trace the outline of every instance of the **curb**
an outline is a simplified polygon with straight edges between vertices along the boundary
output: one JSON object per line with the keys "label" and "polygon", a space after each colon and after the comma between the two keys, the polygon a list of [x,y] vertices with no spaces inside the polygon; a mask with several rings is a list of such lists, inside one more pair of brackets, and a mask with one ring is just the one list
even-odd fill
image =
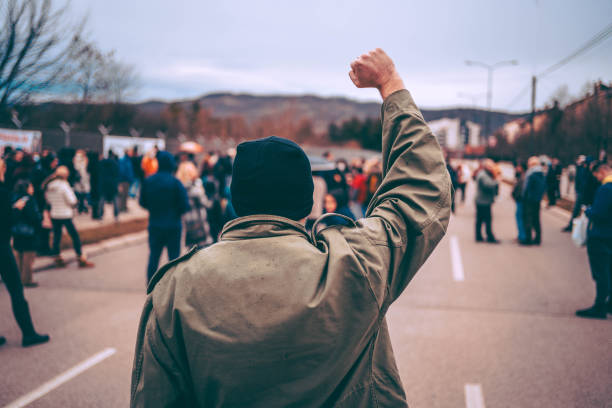
{"label": "curb", "polygon": [[[148,237],[148,233],[146,230],[140,232],[128,234],[115,238],[113,238],[97,242],[98,243],[83,246],[83,253],[90,257],[95,256],[120,248],[125,248],[140,244],[147,242]],[[33,267],[33,272],[38,272],[56,268],[53,258],[47,257],[40,257],[35,260]],[[62,255],[67,264],[75,263],[78,260],[74,250],[65,250]]]}

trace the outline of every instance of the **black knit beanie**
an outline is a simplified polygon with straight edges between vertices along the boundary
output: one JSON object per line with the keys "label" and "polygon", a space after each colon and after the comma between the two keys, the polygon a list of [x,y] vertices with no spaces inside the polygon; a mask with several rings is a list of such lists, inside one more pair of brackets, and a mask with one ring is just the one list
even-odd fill
{"label": "black knit beanie", "polygon": [[244,216],[256,214],[272,214],[296,220],[300,220],[306,217],[311,212],[313,204],[313,192],[314,188],[310,164],[309,160],[304,151],[295,143],[286,139],[273,136],[239,144],[233,166],[233,172],[231,186],[232,203],[238,216]]}

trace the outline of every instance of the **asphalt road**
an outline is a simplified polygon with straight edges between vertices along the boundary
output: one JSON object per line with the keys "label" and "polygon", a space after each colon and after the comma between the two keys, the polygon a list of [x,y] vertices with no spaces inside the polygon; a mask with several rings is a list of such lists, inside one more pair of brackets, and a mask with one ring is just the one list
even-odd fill
{"label": "asphalt road", "polygon": [[[585,251],[573,245],[568,234],[561,234],[560,229],[567,221],[563,214],[554,210],[543,210],[543,243],[541,247],[523,248],[515,245],[514,207],[506,187],[494,209],[494,229],[502,244],[475,244],[473,237],[473,204],[459,205],[445,238],[405,292],[389,311],[388,319],[398,364],[411,407],[612,407],[612,316],[606,321],[584,320],[573,316],[576,309],[592,305],[594,293]],[[0,288],[0,333],[7,337],[9,343],[0,348],[0,408],[25,396],[36,397],[29,407],[123,407],[128,405],[133,348],[140,310],[144,299],[146,246],[140,244],[95,256],[96,268],[80,271],[76,266],[36,273],[41,287],[26,290],[37,328],[52,335],[52,342],[28,349],[20,348],[20,335],[10,312],[10,302],[6,289]]]}

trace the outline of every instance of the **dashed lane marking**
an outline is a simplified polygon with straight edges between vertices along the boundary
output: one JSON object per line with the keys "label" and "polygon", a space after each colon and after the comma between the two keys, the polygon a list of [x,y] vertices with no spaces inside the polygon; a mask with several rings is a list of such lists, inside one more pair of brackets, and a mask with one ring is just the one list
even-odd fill
{"label": "dashed lane marking", "polygon": [[450,247],[452,267],[453,279],[459,282],[464,280],[464,273],[459,244],[458,237],[454,235],[450,237]]}
{"label": "dashed lane marking", "polygon": [[485,408],[484,399],[481,384],[465,384],[465,396],[466,408]]}
{"label": "dashed lane marking", "polygon": [[116,348],[107,348],[50,380],[31,392],[10,403],[3,408],[20,408],[25,406],[40,398],[46,394],[92,367],[116,353]]}

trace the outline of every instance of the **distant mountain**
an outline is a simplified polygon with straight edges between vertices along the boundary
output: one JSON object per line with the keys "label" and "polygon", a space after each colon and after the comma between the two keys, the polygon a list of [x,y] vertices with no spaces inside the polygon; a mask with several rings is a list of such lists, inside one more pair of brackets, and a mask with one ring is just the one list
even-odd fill
{"label": "distant mountain", "polygon": [[[228,93],[212,93],[197,99],[203,107],[210,110],[214,116],[225,117],[235,115],[242,115],[247,121],[252,122],[267,116],[289,115],[298,119],[307,118],[312,121],[315,131],[320,132],[326,131],[329,124],[333,122],[338,124],[355,117],[360,119],[380,117],[380,103],[370,102],[360,102],[340,97],[321,97],[312,95],[294,96],[238,94]],[[433,120],[447,117],[469,120],[484,126],[486,111],[478,109],[464,108],[447,108],[445,109],[423,109],[422,112],[426,120]],[[492,112],[490,119],[490,130],[496,129],[507,122],[523,115],[500,112]],[[159,101],[149,101],[135,105],[138,109],[148,113],[161,113],[169,103]],[[194,101],[180,101],[185,109],[189,109]]]}

